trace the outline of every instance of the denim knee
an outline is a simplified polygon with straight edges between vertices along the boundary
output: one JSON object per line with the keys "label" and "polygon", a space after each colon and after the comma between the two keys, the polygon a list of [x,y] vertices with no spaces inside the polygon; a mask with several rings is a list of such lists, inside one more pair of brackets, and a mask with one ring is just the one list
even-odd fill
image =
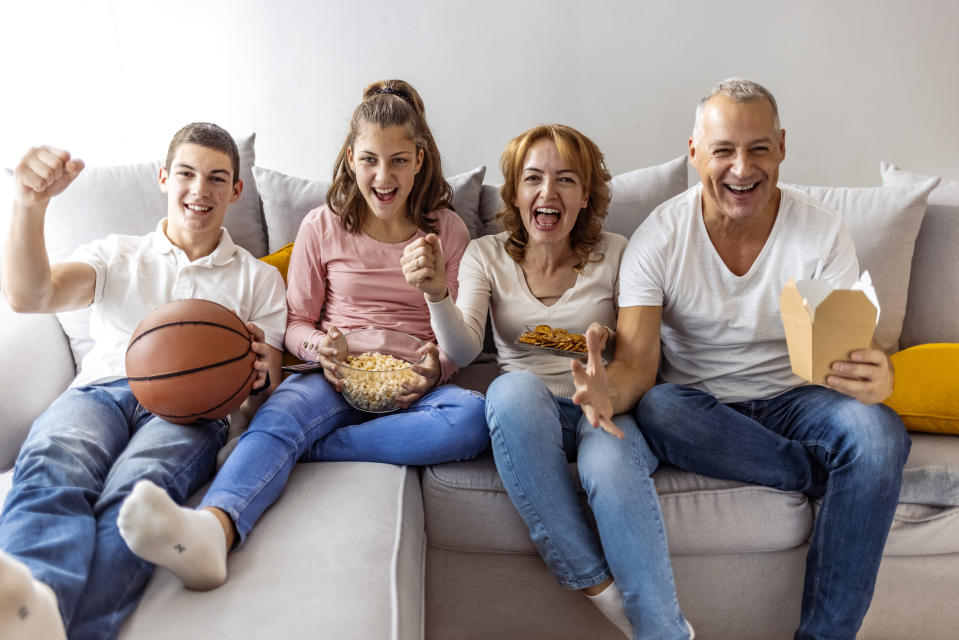
{"label": "denim knee", "polygon": [[513,430],[526,428],[537,429],[541,426],[544,416],[556,413],[556,400],[541,379],[526,371],[512,371],[504,374],[496,378],[489,387],[486,394],[486,418],[491,430],[497,428],[508,427]]}
{"label": "denim knee", "polygon": [[74,434],[68,428],[61,433],[48,433],[28,439],[18,457],[15,468],[15,481],[19,483],[28,481],[47,486],[79,486],[99,490],[111,467],[113,460],[111,455],[98,443],[90,439],[84,433]]}
{"label": "denim knee", "polygon": [[459,393],[455,400],[453,412],[450,416],[450,421],[458,430],[458,450],[456,460],[462,460],[474,458],[484,451],[489,444],[489,432],[487,427],[485,414],[486,400],[482,394],[466,389],[456,388]]}
{"label": "denim knee", "polygon": [[688,387],[673,383],[661,383],[655,385],[644,393],[636,407],[637,413],[642,412],[656,415],[664,412],[668,414],[672,407],[685,403],[691,393],[699,394],[703,393]]}
{"label": "denim knee", "polygon": [[616,486],[622,484],[623,474],[637,474],[641,476],[649,476],[659,466],[659,461],[638,429],[632,417],[624,413],[613,417],[613,421],[625,434],[624,440],[620,440],[600,429],[593,428],[584,417],[578,425],[580,434],[577,460],[581,481],[585,487],[594,484]]}
{"label": "denim knee", "polygon": [[542,392],[545,388],[545,384],[535,375],[526,371],[512,371],[500,375],[491,383],[486,393],[487,403],[494,402],[498,404],[504,403],[508,404],[529,402],[531,396]]}
{"label": "denim knee", "polygon": [[911,446],[911,439],[898,415],[886,405],[866,405],[850,398],[838,406],[831,417],[832,426],[842,433],[842,447],[835,453],[845,461],[855,461],[858,472],[877,479],[887,477],[898,478],[907,459]]}

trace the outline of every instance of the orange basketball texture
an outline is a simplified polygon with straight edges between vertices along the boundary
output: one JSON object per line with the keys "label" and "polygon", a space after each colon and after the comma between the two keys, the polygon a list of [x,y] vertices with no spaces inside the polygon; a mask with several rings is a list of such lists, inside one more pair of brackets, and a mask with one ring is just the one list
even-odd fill
{"label": "orange basketball texture", "polygon": [[188,424],[200,419],[214,419],[224,417],[240,406],[249,394],[256,376],[253,366],[256,354],[252,351],[250,334],[239,317],[234,312],[214,302],[198,299],[186,299],[167,303],[148,314],[136,328],[127,349],[125,361],[129,385],[139,402],[151,412],[173,423]]}

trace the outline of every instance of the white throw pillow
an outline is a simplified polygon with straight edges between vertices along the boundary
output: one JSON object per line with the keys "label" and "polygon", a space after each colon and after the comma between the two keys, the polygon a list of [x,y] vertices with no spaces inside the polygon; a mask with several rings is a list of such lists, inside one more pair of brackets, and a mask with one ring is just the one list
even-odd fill
{"label": "white throw pillow", "polygon": [[[254,167],[253,171],[262,202],[267,231],[269,248],[271,253],[294,241],[301,222],[308,212],[324,204],[331,182],[326,180],[300,178],[262,167]],[[453,191],[453,207],[465,222],[474,238],[479,224],[478,214],[480,190],[485,173],[485,166],[480,166],[470,171],[446,178]]]}
{"label": "white throw pillow", "polygon": [[927,198],[938,182],[938,178],[913,185],[895,185],[867,188],[828,187],[793,185],[833,208],[841,215],[854,241],[861,270],[869,270],[882,309],[874,339],[888,354],[897,351],[905,313],[912,260],[917,236],[926,208]]}
{"label": "white throw pillow", "polygon": [[[909,295],[900,343],[902,349],[928,343],[959,343],[959,253],[956,248],[959,244],[959,181],[944,179],[929,195],[927,210],[918,234],[910,279]],[[927,182],[931,177],[904,171],[895,165],[884,162],[879,166],[883,185],[907,185]]]}
{"label": "white throw pillow", "polygon": [[[613,176],[610,182],[611,197],[604,229],[629,237],[642,221],[660,204],[686,190],[688,185],[687,157],[683,155],[667,162]],[[484,230],[481,235],[501,232],[494,216],[504,208],[498,187],[484,185],[481,196],[479,215]]]}

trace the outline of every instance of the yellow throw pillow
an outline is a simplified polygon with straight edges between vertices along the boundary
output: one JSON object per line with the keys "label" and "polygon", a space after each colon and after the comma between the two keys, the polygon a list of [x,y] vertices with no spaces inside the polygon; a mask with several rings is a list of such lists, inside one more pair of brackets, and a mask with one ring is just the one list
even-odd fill
{"label": "yellow throw pillow", "polygon": [[[261,258],[261,260],[277,268],[280,272],[285,283],[286,282],[290,259],[293,247],[293,243],[289,243],[279,249],[275,252]],[[303,362],[284,349],[282,366],[300,364]],[[289,374],[284,373],[284,378]]]}
{"label": "yellow throw pillow", "polygon": [[909,430],[938,433],[959,434],[959,344],[940,343],[919,345],[899,352],[891,356],[895,371],[895,386],[893,395],[884,403],[897,412]]}
{"label": "yellow throw pillow", "polygon": [[285,283],[286,282],[290,259],[293,247],[293,243],[289,243],[276,251],[261,258],[262,261],[276,267],[280,272]]}

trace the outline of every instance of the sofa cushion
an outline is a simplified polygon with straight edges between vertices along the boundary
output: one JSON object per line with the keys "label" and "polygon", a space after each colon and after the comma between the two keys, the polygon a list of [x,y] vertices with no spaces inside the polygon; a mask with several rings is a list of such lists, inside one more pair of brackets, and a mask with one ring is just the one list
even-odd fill
{"label": "sofa cushion", "polygon": [[959,553],[959,438],[949,435],[921,433],[913,433],[911,451],[903,473],[903,484],[898,505],[884,551],[885,556],[930,556]]}
{"label": "sofa cushion", "polygon": [[[48,252],[53,263],[67,259],[76,246],[114,234],[140,235],[154,231],[159,220],[166,217],[167,197],[159,190],[158,175],[163,162],[154,161],[123,165],[86,167],[73,184],[51,201],[46,214],[45,235]],[[240,177],[245,185],[239,199],[229,207],[224,223],[234,241],[258,257],[266,254],[267,245],[255,180],[251,171],[255,158],[255,133],[236,139],[240,157]],[[89,331],[89,308],[74,311],[58,313],[57,317],[69,339],[76,366],[92,346]]]}
{"label": "sofa cushion", "polygon": [[[915,432],[911,434],[912,445],[909,456],[903,472],[903,480],[899,502],[936,507],[959,507],[959,438],[952,435]],[[959,544],[959,536],[954,540]]]}
{"label": "sofa cushion", "polygon": [[[904,469],[900,499],[884,550],[884,556],[931,556],[959,553],[959,438],[950,435],[913,433],[911,451]],[[814,502],[814,510],[818,514],[822,501]]]}
{"label": "sofa cushion", "polygon": [[[629,237],[638,225],[661,203],[686,190],[688,181],[687,161],[685,155],[661,164],[631,171],[613,176],[610,182],[611,199],[609,204],[605,230]],[[479,218],[485,234],[497,233],[501,230],[494,217],[504,206],[498,187],[483,185],[479,208]]]}
{"label": "sofa cushion", "polygon": [[[227,583],[213,591],[199,592],[186,589],[169,571],[157,570],[148,584],[143,600],[121,629],[120,639],[217,638],[422,638],[424,537],[422,502],[416,470],[379,463],[329,462],[296,465],[280,500],[266,512],[244,545],[229,555]],[[190,498],[191,506],[197,503],[199,495]]]}
{"label": "sofa cushion", "polygon": [[[762,552],[790,549],[803,544],[811,533],[812,517],[809,503],[805,495],[709,478],[684,472],[669,466],[662,466],[653,476],[660,495],[671,553],[685,555]],[[436,465],[424,469],[422,483],[428,542],[432,546],[463,551],[505,553],[535,553],[527,528],[515,509],[499,478],[490,452],[471,461]],[[570,465],[570,471],[578,483],[575,465]],[[580,491],[585,505],[585,494]]]}
{"label": "sofa cushion", "polygon": [[939,179],[933,179],[914,185],[893,185],[870,188],[854,188],[793,185],[827,204],[839,212],[851,234],[857,251],[861,270],[869,271],[878,296],[881,309],[880,316],[874,339],[888,354],[897,350],[905,312],[912,260],[917,236],[926,208],[926,201]]}
{"label": "sofa cushion", "polygon": [[[909,294],[900,342],[903,348],[925,343],[959,343],[959,294],[959,262],[956,258],[956,248],[959,244],[959,180],[944,180],[929,194],[927,210],[916,240],[916,248],[910,277]],[[883,185],[907,185],[927,182],[931,177],[905,171],[894,165],[883,162],[880,167]]]}
{"label": "sofa cushion", "polygon": [[896,372],[894,393],[884,403],[897,412],[909,430],[954,434],[959,435],[959,344],[926,344],[906,349],[890,356]]}
{"label": "sofa cushion", "polygon": [[[330,180],[299,178],[261,167],[254,167],[253,171],[262,201],[270,251],[274,252],[295,239],[300,223],[307,213],[325,203],[327,192],[331,184]],[[446,178],[453,191],[453,206],[468,227],[473,238],[477,236],[479,226],[478,215],[480,192],[486,169],[484,165],[470,171]]]}

